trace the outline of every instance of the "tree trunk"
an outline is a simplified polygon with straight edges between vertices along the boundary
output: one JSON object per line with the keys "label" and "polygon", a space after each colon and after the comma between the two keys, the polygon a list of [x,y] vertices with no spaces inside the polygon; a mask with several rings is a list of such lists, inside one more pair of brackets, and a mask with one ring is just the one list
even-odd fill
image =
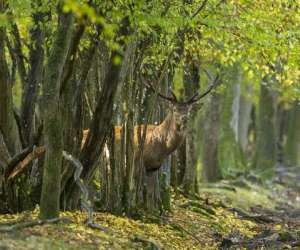
{"label": "tree trunk", "polygon": [[57,32],[51,52],[49,57],[45,75],[45,80],[43,88],[44,123],[44,136],[46,149],[46,153],[44,165],[43,183],[42,188],[40,217],[43,219],[48,219],[58,217],[60,208],[59,203],[60,196],[61,176],[62,153],[63,147],[63,141],[62,120],[60,108],[60,88],[62,75],[62,71],[70,44],[74,17],[72,13],[62,14],[60,22],[58,26]]}
{"label": "tree trunk", "polygon": [[222,99],[222,106],[220,116],[220,130],[219,135],[218,158],[218,164],[224,175],[243,170],[246,164],[244,163],[242,151],[238,141],[238,133],[240,117],[239,117],[241,90],[242,75],[239,66],[233,66],[229,71],[230,75],[226,90]]}
{"label": "tree trunk", "polygon": [[43,13],[37,13],[33,15],[34,23],[34,27],[31,31],[31,35],[32,43],[30,50],[30,68],[28,78],[28,84],[24,85],[24,90],[22,98],[22,108],[21,112],[23,133],[24,139],[26,144],[29,145],[33,142],[34,123],[33,122],[36,101],[38,93],[38,86],[42,79],[43,62],[44,56],[43,44],[44,38],[44,34],[41,28],[42,22],[44,15]]}
{"label": "tree trunk", "polygon": [[[247,157],[246,152],[247,147],[248,143],[248,134],[249,126],[251,122],[251,111],[253,107],[253,105],[249,97],[242,93],[240,99],[239,119],[238,130],[238,137],[239,143],[245,156]],[[246,86],[247,93],[252,92],[250,86]]]}
{"label": "tree trunk", "polygon": [[[191,112],[186,134],[186,141],[185,145],[186,149],[186,160],[183,180],[182,183],[185,194],[193,194],[196,190],[195,191],[196,183],[196,169],[197,161],[195,149],[195,137],[196,131],[194,123],[197,111],[195,107]],[[184,70],[184,79],[185,97],[187,98],[191,96],[199,90],[199,70],[198,65],[187,61]]]}
{"label": "tree trunk", "polygon": [[288,121],[287,134],[285,150],[285,155],[286,163],[289,165],[296,166],[300,166],[300,131],[299,133],[300,127],[300,104],[296,101],[293,105],[292,109],[288,111]]}
{"label": "tree trunk", "polygon": [[207,113],[206,118],[206,123],[204,128],[205,132],[203,136],[203,142],[202,165],[203,165],[202,174],[203,180],[207,182],[212,182],[216,181],[221,178],[221,171],[218,165],[218,138],[219,132],[220,112],[221,96],[217,93],[213,93],[210,100],[209,100]]}
{"label": "tree trunk", "polygon": [[[21,147],[18,133],[13,111],[12,86],[10,82],[8,66],[5,57],[5,49],[4,45],[5,37],[5,31],[3,27],[0,27],[0,129],[9,152],[12,155],[19,151]],[[4,10],[4,1],[0,0],[0,15]]]}
{"label": "tree trunk", "polygon": [[257,123],[257,135],[256,148],[254,162],[254,167],[259,170],[266,173],[267,175],[272,173],[273,168],[275,163],[276,140],[275,135],[275,117],[274,96],[272,92],[268,89],[269,88],[262,83],[260,90],[259,109]]}

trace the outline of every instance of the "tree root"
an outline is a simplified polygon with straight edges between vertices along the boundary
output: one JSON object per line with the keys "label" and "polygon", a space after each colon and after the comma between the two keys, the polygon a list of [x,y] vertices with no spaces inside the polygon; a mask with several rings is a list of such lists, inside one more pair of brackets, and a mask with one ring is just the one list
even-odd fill
{"label": "tree root", "polygon": [[243,219],[251,220],[258,223],[274,223],[279,221],[269,216],[264,215],[262,214],[258,214],[252,215],[241,209],[235,208],[231,208],[230,211],[237,213],[237,215]]}
{"label": "tree root", "polygon": [[35,220],[27,222],[20,223],[9,226],[4,226],[0,227],[0,232],[2,233],[6,233],[13,232],[17,230],[20,230],[25,228],[30,227],[47,224],[57,223],[63,219],[61,218],[52,218],[54,219],[44,220]]}
{"label": "tree root", "polygon": [[162,249],[157,243],[152,240],[150,240],[138,235],[135,235],[132,240],[136,242],[140,242],[144,245],[146,249],[156,250],[160,250]]}
{"label": "tree root", "polygon": [[212,217],[211,216],[216,214],[214,210],[209,206],[205,204],[201,204],[200,202],[194,201],[191,200],[181,205],[180,206],[180,207],[185,208],[191,208],[192,211],[203,214],[204,215],[208,216]]}
{"label": "tree root", "polygon": [[189,231],[179,224],[170,220],[169,218],[161,216],[151,215],[161,220],[166,224],[170,225],[172,227],[176,230],[180,231],[190,236],[194,239],[201,245],[203,243],[196,235]]}
{"label": "tree root", "polygon": [[63,150],[63,157],[73,165],[76,169],[74,173],[74,178],[75,182],[78,186],[82,194],[81,203],[81,207],[87,211],[88,215],[87,226],[94,229],[98,229],[104,231],[108,231],[106,228],[94,223],[93,218],[93,210],[91,201],[89,200],[89,196],[87,187],[85,186],[83,182],[80,178],[81,173],[83,169],[83,166],[80,161],[67,152]]}

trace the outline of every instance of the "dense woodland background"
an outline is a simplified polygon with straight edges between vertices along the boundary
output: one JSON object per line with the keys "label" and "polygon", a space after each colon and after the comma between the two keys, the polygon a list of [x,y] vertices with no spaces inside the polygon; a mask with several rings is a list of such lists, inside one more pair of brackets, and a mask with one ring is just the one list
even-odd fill
{"label": "dense woodland background", "polygon": [[[295,0],[252,1],[244,0],[187,0],[137,1],[57,0],[0,0],[0,213],[13,213],[33,209],[36,204],[40,204],[40,217],[44,219],[57,218],[60,210],[79,209],[79,200],[84,207],[94,207],[117,214],[135,216],[146,211],[152,213],[170,209],[171,193],[177,192],[192,196],[201,193],[201,188],[209,183],[224,179],[232,179],[240,175],[267,180],[271,178],[279,167],[287,168],[300,165],[300,56],[300,3]],[[135,161],[135,147],[143,148],[144,135],[147,130],[138,129],[138,141],[134,136],[134,126],[144,124],[160,124],[171,110],[173,104],[159,97],[158,92],[170,97],[171,89],[179,100],[186,100],[198,92],[202,93],[218,78],[217,86],[190,111],[185,140],[165,161],[158,171],[146,171],[141,161]],[[74,161],[82,165],[81,180],[74,180]],[[123,132],[119,134],[114,133],[114,126],[120,126]],[[87,128],[90,132],[82,144],[83,132]],[[89,186],[89,197],[79,191]],[[149,87],[149,83],[157,90],[155,94]],[[115,137],[119,137],[119,145],[115,145]]]}

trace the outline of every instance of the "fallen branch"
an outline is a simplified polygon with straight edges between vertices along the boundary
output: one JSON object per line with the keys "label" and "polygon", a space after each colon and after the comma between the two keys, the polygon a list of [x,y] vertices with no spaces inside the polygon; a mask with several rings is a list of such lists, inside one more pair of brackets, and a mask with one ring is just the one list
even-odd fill
{"label": "fallen branch", "polygon": [[280,221],[276,220],[275,219],[268,216],[262,214],[258,214],[252,215],[241,209],[237,208],[230,208],[229,211],[235,212],[240,218],[254,221],[258,223],[271,223],[278,222]]}
{"label": "fallen branch", "polygon": [[14,231],[23,229],[28,227],[32,227],[34,226],[47,224],[56,223],[60,221],[62,219],[58,218],[52,218],[54,219],[44,220],[37,220],[21,223],[9,226],[4,226],[0,227],[0,232],[5,233],[13,232]]}
{"label": "fallen branch", "polygon": [[32,152],[33,148],[32,146],[24,149],[20,152],[13,156],[9,161],[7,165],[6,172],[6,176],[9,176],[10,174],[14,169],[17,164],[21,161],[31,152]]}
{"label": "fallen branch", "polygon": [[[7,165],[7,167],[5,171],[5,178],[9,178],[9,176],[14,175],[16,176],[20,174],[28,165],[33,159],[31,161],[29,160],[29,163],[21,168],[21,162],[25,160],[25,158],[30,157],[28,158],[32,157],[32,152],[37,148],[41,148],[39,147],[34,146],[37,145],[42,135],[43,128],[43,124],[40,124],[35,135],[34,136],[33,141],[33,145],[31,145],[25,148],[20,152],[14,155],[9,161]],[[17,174],[15,173],[16,169],[17,168],[19,169]]]}
{"label": "fallen branch", "polygon": [[[31,153],[28,149],[26,149],[27,155],[22,159],[8,176],[7,180],[10,181],[11,181],[22,173],[25,169],[34,159],[38,158],[44,154],[45,152],[45,147],[43,146],[42,146],[35,148],[33,151],[33,148]],[[19,156],[20,158],[22,157],[20,156]],[[30,153],[27,152],[29,151]],[[23,154],[25,154],[24,152]]]}

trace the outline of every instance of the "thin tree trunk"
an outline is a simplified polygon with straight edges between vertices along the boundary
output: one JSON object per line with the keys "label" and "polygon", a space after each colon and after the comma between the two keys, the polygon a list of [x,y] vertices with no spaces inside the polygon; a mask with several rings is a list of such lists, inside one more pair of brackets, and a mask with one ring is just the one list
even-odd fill
{"label": "thin tree trunk", "polygon": [[288,113],[288,122],[286,143],[285,150],[285,155],[286,163],[289,165],[296,166],[300,166],[300,131],[299,133],[300,127],[300,106],[299,102],[295,101],[292,108]]}
{"label": "thin tree trunk", "polygon": [[[9,152],[12,155],[19,151],[21,147],[18,133],[13,111],[12,85],[10,82],[9,72],[7,63],[5,59],[5,31],[3,27],[0,27],[0,129]],[[4,1],[0,0],[0,15],[4,10]]]}
{"label": "thin tree trunk", "polygon": [[14,37],[15,43],[14,50],[14,54],[17,62],[17,66],[19,75],[22,85],[23,91],[27,83],[27,69],[26,71],[24,56],[22,50],[22,46],[21,39],[18,27],[16,24],[13,24],[12,27],[12,33]]}
{"label": "thin tree trunk", "polygon": [[[186,140],[185,147],[186,145],[186,161],[184,175],[182,184],[185,194],[193,194],[196,190],[195,191],[196,183],[196,166],[197,162],[195,148],[195,137],[196,131],[195,127],[194,122],[197,112],[196,108],[191,110],[190,119],[187,129]],[[198,65],[187,63],[184,69],[184,75],[185,95],[187,98],[191,96],[199,90],[199,70]]]}
{"label": "thin tree trunk", "polygon": [[218,138],[219,132],[220,114],[220,110],[221,98],[220,94],[213,93],[210,100],[209,100],[207,113],[206,117],[205,132],[203,136],[203,145],[202,162],[203,166],[202,173],[203,180],[207,182],[212,182],[216,181],[221,178],[221,171],[218,165]]}
{"label": "thin tree trunk", "polygon": [[[239,119],[238,130],[238,141],[245,155],[248,143],[248,134],[249,126],[251,122],[251,111],[253,107],[253,105],[249,97],[242,93],[240,99]],[[250,86],[247,86],[247,90],[248,94],[250,92],[251,94],[251,90]]]}
{"label": "thin tree trunk", "polygon": [[47,219],[54,218],[59,216],[59,201],[60,197],[61,175],[62,154],[63,146],[63,141],[62,120],[60,108],[60,88],[62,75],[62,71],[70,44],[74,17],[72,13],[62,14],[60,22],[58,26],[56,37],[52,48],[46,69],[45,80],[43,87],[44,124],[44,135],[46,150],[46,154],[44,166],[43,183],[42,188],[40,217],[43,219]]}
{"label": "thin tree trunk", "polygon": [[33,121],[36,101],[38,93],[38,85],[41,83],[43,66],[44,52],[43,48],[44,34],[41,27],[44,14],[39,12],[33,15],[34,23],[34,28],[30,31],[31,35],[32,43],[30,50],[30,66],[28,78],[28,84],[25,85],[22,100],[21,114],[22,120],[22,128],[24,129],[23,133],[24,139],[27,145],[31,144],[33,141],[33,131],[34,133]]}

